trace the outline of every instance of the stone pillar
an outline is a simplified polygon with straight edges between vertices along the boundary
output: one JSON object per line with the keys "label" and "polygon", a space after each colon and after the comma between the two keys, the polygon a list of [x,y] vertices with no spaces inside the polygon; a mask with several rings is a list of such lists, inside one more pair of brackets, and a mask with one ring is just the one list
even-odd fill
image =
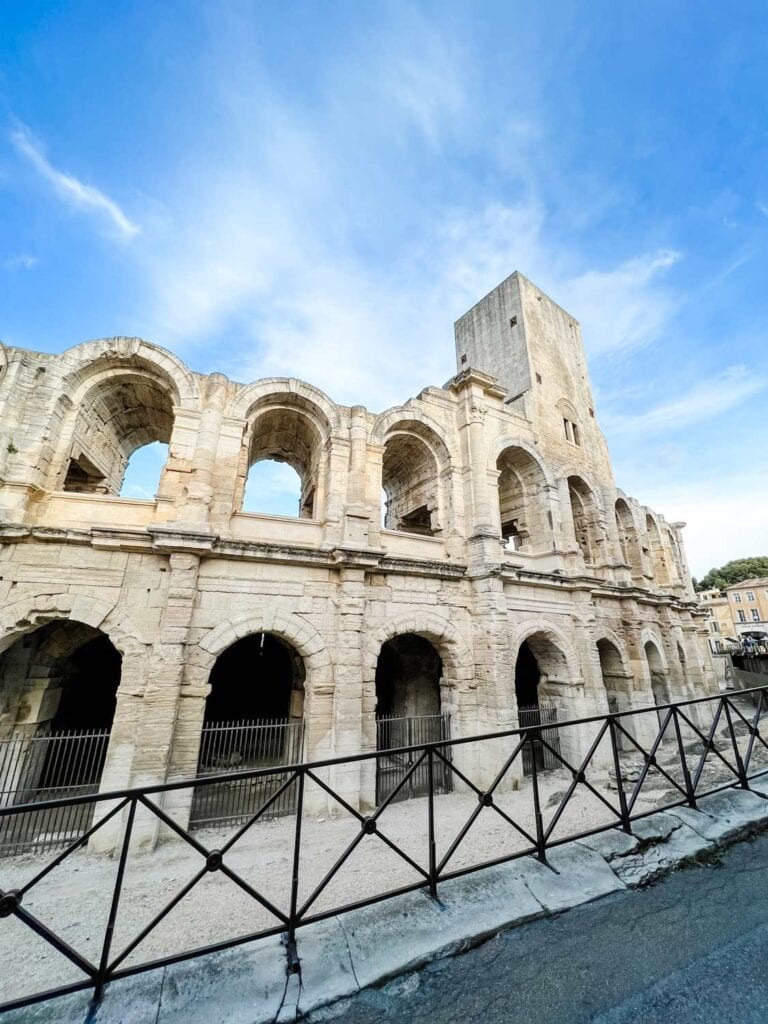
{"label": "stone pillar", "polygon": [[[174,552],[169,555],[169,568],[170,574],[167,603],[162,617],[158,642],[153,646],[150,658],[149,675],[139,727],[141,739],[134,760],[133,784],[137,786],[156,784],[166,780],[170,763],[186,658],[186,645],[195,602],[200,559],[198,555],[184,552]],[[135,827],[137,839],[142,845],[150,845],[155,841],[158,831],[158,821],[153,815],[138,815]]]}
{"label": "stone pillar", "polygon": [[361,405],[351,408],[349,467],[347,479],[347,502],[344,513],[343,543],[345,547],[366,547],[369,543],[369,535],[370,508],[367,502],[367,418],[365,409]]}
{"label": "stone pillar", "polygon": [[[308,759],[327,755],[338,757],[355,755],[363,751],[362,707],[363,699],[363,645],[362,641],[366,603],[365,573],[363,569],[342,567],[339,572],[339,586],[335,652],[335,691],[333,703],[333,751],[316,753],[308,750]],[[330,785],[353,806],[358,806],[361,795],[361,763],[333,767],[330,776]]]}

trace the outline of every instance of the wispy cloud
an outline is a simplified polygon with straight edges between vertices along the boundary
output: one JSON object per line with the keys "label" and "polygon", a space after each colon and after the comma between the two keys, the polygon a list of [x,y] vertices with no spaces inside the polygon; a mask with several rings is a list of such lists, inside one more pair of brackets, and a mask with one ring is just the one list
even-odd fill
{"label": "wispy cloud", "polygon": [[577,316],[584,326],[585,339],[589,354],[595,356],[617,351],[622,352],[651,343],[657,338],[678,306],[681,297],[675,290],[663,284],[663,276],[682,258],[679,252],[663,249],[629,259],[611,270],[591,270],[561,282],[559,301]]}
{"label": "wispy cloud", "polygon": [[22,269],[32,269],[38,264],[39,260],[35,257],[26,253],[21,253],[3,261],[3,266],[7,269],[11,270]]}
{"label": "wispy cloud", "polygon": [[133,238],[140,232],[140,227],[130,220],[118,204],[94,186],[85,183],[53,166],[46,156],[42,147],[26,127],[21,126],[11,131],[11,141],[19,154],[23,156],[52,188],[55,194],[67,205],[99,215],[107,220],[120,237],[126,240]]}
{"label": "wispy cloud", "polygon": [[636,435],[647,436],[673,432],[704,420],[708,420],[731,409],[768,386],[768,377],[751,371],[745,365],[734,365],[717,374],[696,382],[682,395],[670,401],[661,403],[638,414],[606,415],[602,417],[603,423],[609,434]]}

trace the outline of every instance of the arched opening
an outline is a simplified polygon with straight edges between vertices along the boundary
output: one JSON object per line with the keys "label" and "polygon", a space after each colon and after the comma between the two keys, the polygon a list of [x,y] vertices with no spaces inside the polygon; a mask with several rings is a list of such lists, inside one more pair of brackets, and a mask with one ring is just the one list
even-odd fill
{"label": "arched opening", "polygon": [[120,492],[121,497],[132,499],[147,500],[154,500],[158,492],[162,473],[167,460],[169,448],[168,444],[157,441],[138,448],[129,458],[126,467]]}
{"label": "arched opening", "polygon": [[548,542],[552,532],[551,514],[546,509],[546,482],[541,468],[535,459],[523,449],[516,447],[509,447],[502,452],[497,461],[501,535],[508,548],[528,552],[542,550],[549,546]]}
{"label": "arched opening", "polygon": [[298,472],[286,462],[279,462],[272,459],[264,459],[251,466],[247,476],[243,504],[243,511],[257,511],[266,515],[286,516],[294,517],[302,513],[302,481]]}
{"label": "arched opening", "polygon": [[[169,445],[174,419],[174,398],[169,388],[148,373],[115,370],[111,376],[105,378],[90,390],[80,405],[74,425],[69,455],[61,487],[66,491],[133,496],[123,492],[124,479],[129,461],[137,450],[156,443],[165,446]],[[157,450],[152,454],[157,458]]]}
{"label": "arched opening", "polygon": [[[303,717],[305,670],[303,660],[293,646],[272,633],[257,633],[240,639],[218,656],[209,677],[210,689],[206,702],[198,762],[198,775],[205,776],[299,762],[303,754]],[[190,820],[191,826],[202,827],[219,823],[244,821],[277,790],[284,780],[282,775],[196,787]],[[291,813],[294,807],[295,794],[292,786],[270,808],[266,818]]]}
{"label": "arched opening", "polygon": [[[626,672],[618,649],[612,642],[606,639],[602,639],[597,642],[602,680],[605,689],[609,713],[614,714],[631,710],[631,678]],[[615,732],[618,749],[623,750],[628,742],[619,728]],[[626,717],[620,720],[621,727],[632,735],[632,718]]]}
{"label": "arched opening", "polygon": [[[376,697],[377,750],[385,751],[449,738],[449,718],[442,713],[440,688],[442,675],[442,661],[438,652],[428,640],[415,634],[402,634],[384,642],[378,656],[375,679]],[[377,762],[377,803],[389,796],[406,777],[418,753],[378,757]],[[414,771],[395,798],[402,799],[424,793],[428,788],[428,769],[424,764]],[[435,783],[437,793],[450,791],[450,770],[441,762],[435,765]]]}
{"label": "arched opening", "polygon": [[[97,792],[105,762],[121,673],[121,656],[105,633],[83,623],[57,619],[19,638],[0,657],[0,804],[8,805]],[[76,805],[8,818],[0,830],[0,854],[67,843],[88,829],[93,815],[93,806]]]}
{"label": "arched opening", "polygon": [[[521,643],[516,659],[514,680],[519,724],[521,728],[537,726],[555,726],[558,720],[558,711],[564,711],[567,718],[567,709],[558,708],[558,694],[568,682],[568,669],[565,657],[560,649],[542,632],[529,637]],[[556,754],[560,749],[560,739],[558,729],[553,728],[534,734],[535,744],[523,748],[523,770],[525,775],[531,774],[535,765],[537,770],[550,770],[563,767]],[[539,737],[545,740],[548,747],[538,742]]]}
{"label": "arched opening", "polygon": [[[248,456],[248,472],[244,491],[242,511],[285,515],[313,519],[318,515],[318,496],[322,449],[322,435],[319,426],[307,412],[287,402],[276,405],[267,405],[257,416],[253,424]],[[295,477],[299,478],[298,496],[295,489]]]}
{"label": "arched opening", "polygon": [[646,514],[646,531],[648,539],[650,557],[653,569],[654,582],[659,586],[668,585],[670,581],[666,555],[657,523],[653,516]]}
{"label": "arched opening", "polygon": [[592,492],[588,486],[581,478],[573,476],[568,478],[568,484],[573,523],[576,540],[584,558],[585,563],[590,566],[597,564],[598,560],[600,540],[600,534],[598,523],[597,509]]}
{"label": "arched opening", "polygon": [[615,513],[617,529],[624,564],[630,567],[633,576],[642,576],[642,564],[640,548],[638,542],[637,533],[631,511],[625,499],[618,498],[615,505]]}
{"label": "arched opening", "polygon": [[426,440],[415,433],[398,432],[390,435],[386,442],[382,465],[382,484],[386,497],[384,524],[386,529],[428,536],[433,536],[441,531],[439,500],[440,490],[438,461],[432,447]]}
{"label": "arched opening", "polygon": [[654,702],[657,706],[668,704],[670,700],[670,695],[667,674],[660,652],[654,642],[649,641],[644,644],[644,650],[649,669],[652,691]]}
{"label": "arched opening", "polygon": [[682,644],[678,643],[677,646],[678,659],[682,670],[683,677],[687,682],[687,661],[685,653]]}

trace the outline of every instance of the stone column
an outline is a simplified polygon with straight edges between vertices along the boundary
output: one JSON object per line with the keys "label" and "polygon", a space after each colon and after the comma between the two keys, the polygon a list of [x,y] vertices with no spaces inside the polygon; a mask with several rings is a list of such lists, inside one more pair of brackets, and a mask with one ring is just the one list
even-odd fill
{"label": "stone column", "polygon": [[[196,553],[172,552],[169,556],[169,568],[170,574],[167,603],[162,618],[158,639],[151,651],[148,682],[145,693],[143,709],[139,726],[141,738],[134,761],[133,784],[137,786],[156,784],[165,781],[170,764],[186,657],[186,647],[196,596],[200,558]],[[151,845],[157,837],[158,823],[154,815],[138,815],[135,827],[138,841],[144,845]]]}
{"label": "stone column", "polygon": [[[335,661],[335,692],[333,706],[333,756],[355,755],[363,750],[363,635],[366,600],[365,573],[363,569],[342,567],[339,572],[339,585]],[[331,772],[330,785],[355,807],[368,796],[361,782],[367,762],[336,766]]]}

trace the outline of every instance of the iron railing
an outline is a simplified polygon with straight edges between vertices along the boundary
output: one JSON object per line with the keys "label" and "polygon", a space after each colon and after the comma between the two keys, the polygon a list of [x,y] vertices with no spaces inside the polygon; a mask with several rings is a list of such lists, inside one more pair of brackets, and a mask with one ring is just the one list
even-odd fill
{"label": "iron railing", "polygon": [[[392,792],[396,801],[426,795],[430,790],[430,784],[434,793],[447,793],[451,791],[452,778],[450,769],[445,761],[449,759],[449,748],[442,747],[444,759],[434,766],[433,776],[430,780],[426,764],[413,767],[417,756],[412,750],[419,750],[427,743],[450,740],[450,714],[444,713],[438,715],[405,717],[397,716],[379,716],[376,720],[377,748],[383,755],[377,759],[376,772],[376,803],[382,803]],[[398,748],[409,748],[409,752],[400,753]]]}
{"label": "iron railing", "polygon": [[[199,828],[245,822],[261,805],[280,788],[285,780],[284,773],[253,777],[231,774],[251,768],[272,767],[295,764],[303,759],[304,722],[300,720],[261,720],[219,723],[203,726],[198,764],[198,777],[219,776],[223,779],[216,785],[197,786],[194,792],[189,827]],[[295,809],[295,790],[284,789],[263,816],[272,818],[293,813]]]}
{"label": "iron railing", "polygon": [[58,798],[86,796],[97,792],[109,742],[110,729],[102,730],[64,730],[27,735],[17,733],[0,741],[0,807],[16,805],[37,805],[35,810],[0,819],[0,858],[31,850],[42,850],[67,844],[82,835],[90,825],[94,806],[85,802],[58,806],[45,806],[47,801]]}
{"label": "iron railing", "polygon": [[[518,708],[518,723],[523,728],[538,726],[551,726],[543,730],[536,736],[533,743],[524,748],[522,754],[523,774],[530,777],[535,770],[542,771],[552,771],[560,767],[559,755],[560,747],[560,737],[556,728],[550,728],[557,725],[557,709],[554,705],[542,703],[534,706]],[[546,739],[546,743],[539,742]]]}
{"label": "iron railing", "polygon": [[[38,869],[24,885],[0,893],[0,917],[22,923],[66,958],[79,971],[77,981],[26,994],[0,1005],[0,1012],[90,988],[97,1003],[108,982],[282,933],[292,966],[298,969],[295,940],[300,927],[421,888],[436,899],[442,882],[530,854],[546,864],[549,849],[616,827],[631,834],[634,822],[662,809],[685,805],[695,808],[700,797],[735,787],[749,790],[754,779],[768,774],[768,750],[762,719],[768,708],[768,689],[757,690],[755,708],[743,709],[745,691],[664,705],[661,726],[656,726],[657,707],[455,739],[426,743],[394,751],[411,758],[410,767],[395,789],[369,813],[362,812],[339,790],[354,768],[360,777],[382,752],[234,773],[224,779],[257,779],[280,775],[284,781],[244,823],[217,846],[205,845],[169,811],[184,789],[220,785],[223,776],[47,801],[41,804],[0,808],[2,822],[35,811],[84,805],[97,810],[93,824],[79,838]],[[115,830],[116,879],[105,897],[105,925],[95,955],[90,956],[27,906],[39,883],[76,851],[84,849],[104,827]],[[174,834],[199,857],[199,868],[171,899],[158,900],[153,918],[128,941],[117,942],[115,929],[128,863],[149,819]],[[130,963],[133,952],[210,874],[221,874],[238,888],[252,915],[268,912],[275,924],[231,932],[219,940]],[[236,857],[236,845],[290,787],[295,791],[296,812],[288,848],[285,887],[277,897],[266,894],[267,872],[250,881]],[[322,795],[347,815],[355,834],[318,882],[304,887],[303,833],[316,811],[305,801],[309,790]],[[368,880],[374,890],[351,900],[327,898],[330,884],[350,866],[350,859],[366,838],[384,844],[416,877],[410,884],[397,884],[389,872],[371,872]],[[416,860],[404,843],[394,842],[381,820],[414,773],[425,767],[429,784],[425,799],[413,803],[413,810],[424,814],[425,852]],[[518,791],[522,752],[539,744],[548,749],[566,774],[567,784],[544,804],[543,782],[533,757],[531,781]],[[445,837],[441,814],[448,804],[435,800],[435,772],[449,769],[456,785],[473,797],[473,807],[464,821]],[[511,851],[472,856],[472,834],[481,815],[503,825],[519,844]],[[589,795],[604,811],[607,819],[587,828],[566,818],[578,791]],[[670,796],[647,809],[637,805],[652,776],[670,787]],[[629,770],[616,741],[620,735],[637,760]],[[561,749],[556,751],[544,736],[553,727],[559,732]],[[505,808],[505,790],[518,800],[514,814]],[[476,763],[484,765],[481,785],[471,778]],[[80,915],[77,899],[61,909]],[[203,902],[198,921],[203,921],[211,902]],[[92,935],[100,916],[94,914],[88,928]],[[487,770],[495,752],[495,771]],[[0,863],[0,876],[9,861]]]}

